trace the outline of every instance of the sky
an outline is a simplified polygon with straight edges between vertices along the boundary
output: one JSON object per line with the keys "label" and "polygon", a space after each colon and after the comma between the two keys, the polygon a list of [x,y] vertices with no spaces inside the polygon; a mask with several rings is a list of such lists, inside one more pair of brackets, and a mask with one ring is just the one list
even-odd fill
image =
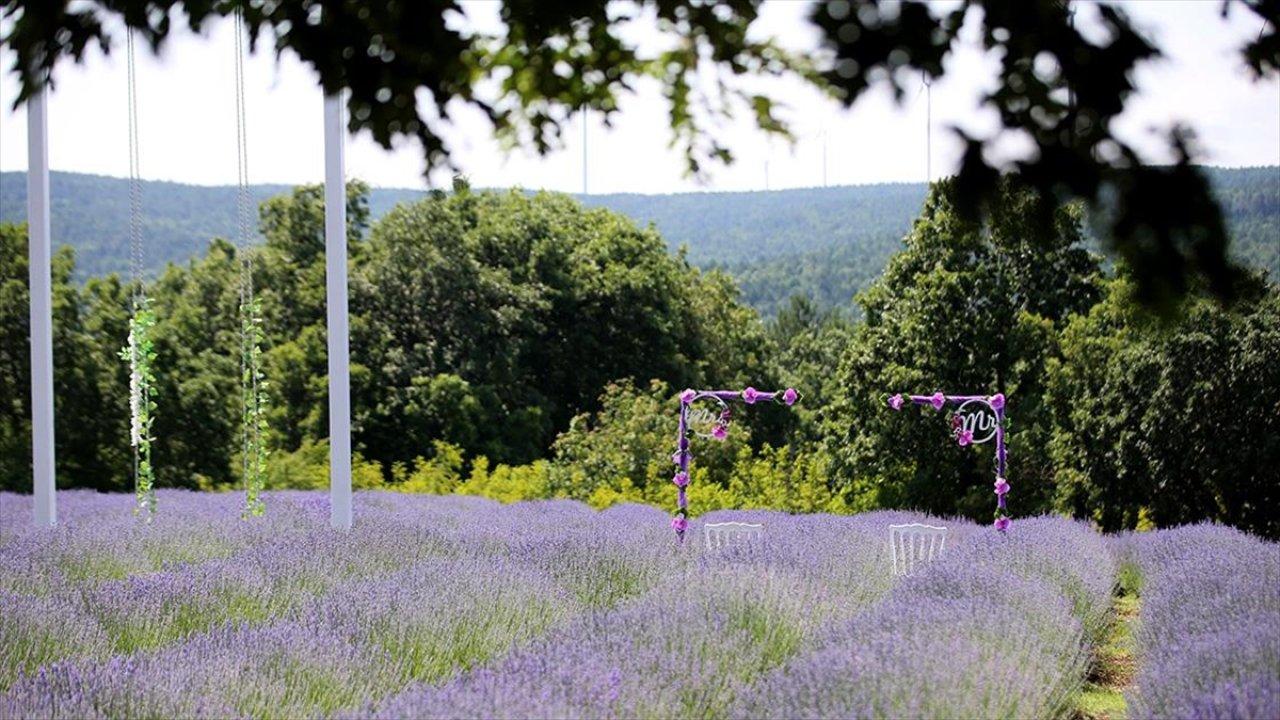
{"label": "sky", "polygon": [[[744,120],[715,130],[739,158],[732,167],[714,167],[703,180],[686,177],[680,152],[670,148],[665,105],[655,84],[643,84],[623,101],[610,129],[597,116],[575,117],[565,128],[563,147],[543,158],[530,151],[505,152],[491,137],[488,123],[476,112],[464,112],[445,134],[455,147],[454,161],[476,186],[541,188],[570,192],[639,193],[752,190],[924,180],[954,172],[961,148],[947,128],[955,125],[985,137],[995,128],[992,111],[979,107],[979,96],[994,85],[994,62],[970,38],[966,47],[949,58],[947,76],[925,93],[922,84],[897,105],[883,87],[846,109],[793,80],[760,84],[784,102],[797,142],[773,141]],[[1224,166],[1280,165],[1280,78],[1253,81],[1238,49],[1262,30],[1262,20],[1239,6],[1223,21],[1218,0],[1136,0],[1120,3],[1142,31],[1165,49],[1167,57],[1141,67],[1135,75],[1139,93],[1117,124],[1118,135],[1135,145],[1151,163],[1170,160],[1157,132],[1179,121],[1197,129],[1201,162]],[[171,39],[160,58],[143,51],[138,61],[141,171],[145,179],[210,185],[235,184],[234,37],[230,21],[220,21],[198,36],[184,30]],[[268,50],[246,60],[246,91],[250,181],[256,183],[315,183],[323,180],[322,95],[315,75],[291,54],[278,58]],[[125,62],[122,41],[109,58],[93,51],[83,64],[59,64],[49,102],[50,164],[52,169],[126,177],[128,170]],[[426,187],[420,148],[409,140],[387,152],[365,135],[347,140],[347,174],[383,187]],[[26,168],[26,113],[10,109],[17,92],[10,51],[0,48],[0,171]],[[752,33],[759,37],[772,36],[791,49],[812,49],[817,36],[806,20],[807,2],[776,0],[766,3]],[[467,20],[483,30],[495,27],[497,3],[479,0],[466,4]],[[1079,1],[1078,24],[1087,33],[1096,7]],[[642,47],[657,41],[650,31],[638,27],[635,37]],[[1009,143],[1001,151],[1014,157],[1022,148]],[[438,173],[431,182],[448,184],[448,176]]]}

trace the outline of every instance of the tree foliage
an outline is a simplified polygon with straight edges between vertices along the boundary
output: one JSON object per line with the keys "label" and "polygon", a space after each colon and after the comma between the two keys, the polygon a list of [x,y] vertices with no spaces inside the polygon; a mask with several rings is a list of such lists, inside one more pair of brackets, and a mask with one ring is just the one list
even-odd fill
{"label": "tree foliage", "polygon": [[[397,207],[370,229],[366,186],[354,181],[347,190],[352,296],[352,393],[356,448],[384,471],[427,455],[440,440],[496,463],[527,463],[543,457],[574,416],[597,408],[602,389],[613,381],[658,379],[676,386],[773,384],[769,343],[758,316],[739,302],[735,285],[723,274],[701,272],[667,250],[659,235],[607,210],[585,208],[565,196],[460,191]],[[234,246],[217,239],[204,256],[183,266],[170,265],[148,288],[153,303],[156,393],[165,403],[155,419],[154,463],[159,486],[222,486],[238,478],[241,417],[239,263]],[[266,243],[254,252],[254,280],[264,319],[262,330],[270,443],[284,454],[315,446],[328,436],[322,192],[308,185],[263,204],[259,220]],[[60,477],[73,484],[104,488],[130,487],[127,453],[111,449],[127,438],[128,408],[128,378],[111,358],[126,334],[126,292],[114,276],[79,287],[71,282],[72,254],[66,248],[58,254],[55,312],[59,418],[87,416],[89,421],[59,424]],[[0,320],[10,338],[1,360],[6,402],[3,436],[6,487],[23,487],[29,437],[25,232],[16,226],[2,226],[6,261]],[[775,420],[756,423],[761,437],[777,439],[784,430]]]}
{"label": "tree foliage", "polygon": [[[703,274],[669,253],[655,231],[637,229],[630,220],[605,210],[589,210],[563,196],[463,192],[397,208],[375,227],[368,244],[369,259],[358,274],[355,307],[366,320],[359,333],[357,361],[379,371],[377,397],[359,423],[371,435],[394,443],[384,448],[368,443],[371,458],[408,458],[440,431],[449,430],[441,437],[502,462],[527,461],[540,456],[575,414],[594,407],[602,387],[621,378],[661,379],[677,384],[763,382],[762,332],[753,313],[738,303],[735,288],[720,275]],[[408,433],[394,433],[407,416],[412,419]]]}
{"label": "tree foliage", "polygon": [[[59,484],[104,490],[132,488],[123,481],[131,468],[132,456],[129,448],[128,369],[116,359],[116,353],[128,334],[129,293],[116,277],[92,280],[82,287],[71,282],[75,258],[69,248],[61,248],[54,254],[52,271],[53,291],[54,400],[56,417],[74,420],[59,423],[55,443]],[[0,447],[0,488],[29,489],[31,472],[30,343],[26,226],[0,224]]]}
{"label": "tree foliage", "polygon": [[1086,311],[1097,298],[1098,260],[1082,247],[1079,209],[1057,208],[1050,233],[1034,220],[1048,201],[1011,179],[1005,179],[987,224],[972,223],[956,211],[954,181],[936,183],[906,243],[906,249],[892,260],[883,277],[859,297],[866,321],[856,326],[839,370],[840,386],[826,425],[834,475],[855,497],[867,497],[876,505],[917,507],[938,513],[986,517],[991,505],[992,455],[990,447],[957,448],[942,420],[910,406],[897,414],[886,407],[885,398],[892,393],[1005,394],[1009,399],[1009,478],[1015,489],[1014,511],[1045,508],[1053,489],[1053,474],[1043,449],[1050,426],[1042,402],[1045,362],[1056,353],[1056,327],[1073,313]]}
{"label": "tree foliage", "polygon": [[1054,502],[1060,510],[1097,520],[1105,530],[1132,528],[1142,519],[1165,526],[1207,519],[1221,520],[1270,537],[1280,536],[1276,509],[1280,460],[1280,307],[1280,292],[1255,285],[1243,293],[1245,299],[1231,312],[1206,301],[1189,301],[1178,324],[1157,323],[1133,309],[1131,273],[1126,269],[1108,286],[1106,298],[1087,314],[1073,318],[1062,333],[1061,356],[1050,362],[1046,397],[1055,421],[1048,446],[1059,478]]}

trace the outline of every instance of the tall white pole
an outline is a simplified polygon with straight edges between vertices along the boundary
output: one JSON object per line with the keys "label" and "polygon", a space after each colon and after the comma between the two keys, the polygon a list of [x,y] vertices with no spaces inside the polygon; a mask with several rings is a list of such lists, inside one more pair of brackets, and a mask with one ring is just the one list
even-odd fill
{"label": "tall white pole", "polygon": [[350,528],[352,524],[348,295],[344,166],[344,127],[342,97],[339,93],[325,97],[325,220],[329,406],[331,526],[342,529]]}
{"label": "tall white pole", "polygon": [[51,252],[47,120],[47,90],[41,88],[27,103],[28,127],[28,163],[27,182],[29,261],[31,390],[34,512],[35,523],[39,526],[56,525],[55,462],[51,289]]}

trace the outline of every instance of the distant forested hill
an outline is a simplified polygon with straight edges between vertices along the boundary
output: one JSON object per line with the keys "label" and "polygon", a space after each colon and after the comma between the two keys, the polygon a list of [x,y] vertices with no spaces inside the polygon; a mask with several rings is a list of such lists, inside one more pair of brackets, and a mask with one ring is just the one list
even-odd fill
{"label": "distant forested hill", "polygon": [[[77,173],[51,172],[50,183],[52,231],[55,244],[68,244],[76,249],[78,276],[85,277],[129,270],[129,184],[127,179]],[[158,181],[145,181],[142,186],[144,257],[145,270],[155,272],[170,262],[183,263],[202,254],[213,237],[232,238],[235,228],[236,190],[235,186],[200,186]],[[25,222],[26,180],[24,172],[0,172],[0,222]],[[398,189],[378,189],[371,198],[371,209],[380,216],[400,201],[419,197],[422,192]],[[270,197],[289,191],[291,186],[268,184],[251,186],[250,193],[255,205]]]}
{"label": "distant forested hill", "polygon": [[[606,207],[626,214],[641,224],[654,223],[672,248],[687,247],[689,260],[699,265],[726,269],[739,279],[746,301],[769,316],[792,294],[806,294],[823,306],[847,305],[852,296],[880,273],[920,209],[925,193],[924,184],[885,184],[752,192],[652,195],[618,194],[580,197],[586,205]],[[54,172],[51,178],[54,242],[75,246],[81,277],[128,269],[128,182],[121,178]],[[212,236],[228,237],[234,229],[235,188],[145,182],[143,192],[147,269],[154,271],[169,262],[182,262],[203,252]],[[1273,278],[1280,278],[1280,167],[1209,170],[1235,238],[1234,254],[1252,265],[1269,269]],[[0,172],[0,221],[21,222],[25,217],[25,175]],[[422,196],[421,189],[373,189],[370,200],[373,217],[380,217],[397,203]],[[250,190],[256,202],[289,189],[284,185],[257,185]]]}
{"label": "distant forested hill", "polygon": [[1208,168],[1209,176],[1230,227],[1235,255],[1251,266],[1268,269],[1272,281],[1280,281],[1280,166],[1232,169]]}
{"label": "distant forested hill", "polygon": [[[588,206],[603,206],[628,215],[643,225],[653,222],[673,249],[687,245],[690,260],[696,264],[738,264],[841,246],[859,246],[866,237],[901,237],[918,211],[925,192],[923,184],[879,185],[756,192],[655,195],[615,194],[580,197]],[[125,270],[128,266],[128,182],[123,178],[56,172],[50,174],[54,241],[76,247],[78,271],[85,276]],[[182,262],[201,253],[213,236],[229,237],[234,230],[235,188],[146,181],[143,185],[143,224],[148,270],[157,270],[169,262]],[[0,221],[19,222],[25,220],[25,172],[0,173]],[[423,190],[374,188],[370,197],[371,212],[376,219],[400,202],[423,196]],[[255,203],[290,189],[283,185],[254,185],[250,191]]]}
{"label": "distant forested hill", "polygon": [[860,246],[870,238],[889,236],[900,239],[920,210],[925,194],[924,184],[884,184],[874,185],[726,193],[692,193],[665,195],[639,195],[631,194],[593,195],[581,199],[588,205],[607,207],[629,216],[642,224],[653,222],[671,247],[688,246],[690,261],[700,265],[715,263],[732,265],[804,253],[839,246]]}

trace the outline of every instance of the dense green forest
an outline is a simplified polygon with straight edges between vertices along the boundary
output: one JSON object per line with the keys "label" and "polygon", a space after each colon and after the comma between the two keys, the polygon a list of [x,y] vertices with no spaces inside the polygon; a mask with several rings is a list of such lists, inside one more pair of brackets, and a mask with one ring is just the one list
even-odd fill
{"label": "dense green forest", "polygon": [[[669,504],[675,393],[688,386],[799,388],[804,398],[794,408],[758,406],[736,415],[725,442],[699,441],[690,496],[695,509],[767,506],[794,511],[854,512],[880,507],[918,507],[935,513],[987,517],[992,504],[989,446],[959,448],[931,409],[887,410],[889,392],[1005,393],[1009,397],[1011,498],[1016,515],[1056,510],[1094,519],[1107,529],[1215,518],[1275,537],[1280,429],[1280,290],[1260,274],[1243,280],[1231,308],[1192,296],[1173,317],[1155,318],[1136,311],[1128,271],[1093,252],[1081,212],[1062,208],[1050,230],[1031,222],[1041,200],[1008,179],[986,224],[959,218],[950,181],[936,183],[897,250],[858,296],[857,313],[838,311],[801,296],[790,297],[767,319],[745,303],[734,278],[673,253],[658,230],[563,195],[473,191],[462,184],[374,217],[368,188],[357,182],[348,188],[355,485],[425,492],[473,491],[499,498],[573,497],[601,506],[624,500]],[[160,485],[217,489],[237,486],[240,463],[238,260],[234,246],[217,239],[198,258],[169,266],[147,285],[157,318],[155,460]],[[308,185],[268,199],[259,210],[262,244],[250,251],[265,318],[270,431],[269,488],[327,486],[326,372],[322,190]],[[127,369],[116,355],[126,336],[129,287],[113,274],[77,282],[73,249],[57,252],[54,271],[58,479],[61,485],[116,490],[131,488]],[[30,480],[25,228],[0,223],[0,488],[24,490]]]}
{"label": "dense green forest", "polygon": [[[924,184],[887,184],[754,192],[655,195],[615,194],[578,197],[585,205],[618,211],[643,226],[652,223],[673,251],[683,247],[694,265],[725,270],[739,281],[744,302],[771,318],[794,293],[811,298],[821,307],[855,308],[851,298],[883,271],[921,207],[925,194]],[[76,248],[78,279],[127,269],[127,182],[121,179],[70,173],[51,174],[55,242]],[[144,228],[147,270],[157,275],[168,262],[181,264],[205,251],[211,237],[229,237],[234,228],[235,189],[148,181],[143,184]],[[1232,230],[1235,256],[1280,278],[1280,167],[1261,168],[1207,169]],[[25,181],[23,173],[0,173],[0,221],[21,222],[25,216]],[[398,203],[421,199],[423,190],[374,188],[367,195],[371,219],[381,218]],[[259,202],[289,190],[283,185],[252,186],[251,196]]]}

